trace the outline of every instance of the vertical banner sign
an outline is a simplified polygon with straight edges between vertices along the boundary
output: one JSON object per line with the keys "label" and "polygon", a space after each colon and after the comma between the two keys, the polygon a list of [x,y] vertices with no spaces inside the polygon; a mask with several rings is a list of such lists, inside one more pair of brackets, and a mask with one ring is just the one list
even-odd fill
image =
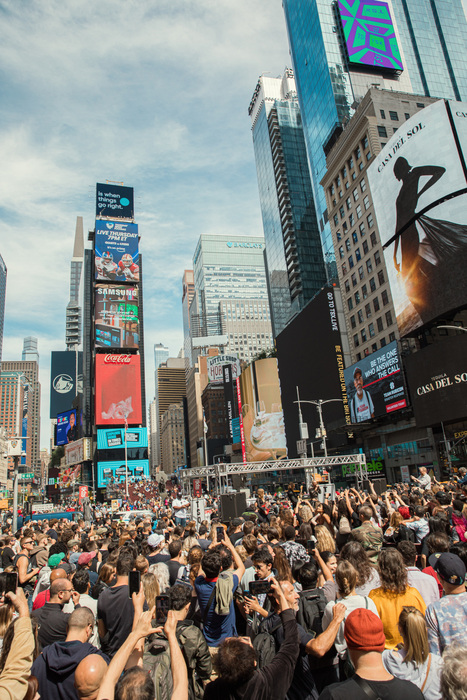
{"label": "vertical banner sign", "polygon": [[234,417],[234,396],[232,378],[232,365],[223,365],[222,369],[223,371],[224,393],[224,397],[227,415],[229,423],[229,428],[231,441],[233,441],[233,436],[232,421]]}
{"label": "vertical banner sign", "polygon": [[239,414],[240,424],[240,432],[242,452],[242,461],[246,463],[246,450],[244,430],[243,422],[242,405],[240,383],[240,378],[237,378],[236,380],[237,402]]}
{"label": "vertical banner sign", "polygon": [[193,493],[193,497],[196,498],[201,498],[202,496],[202,483],[200,478],[195,478],[192,483]]}
{"label": "vertical banner sign", "polygon": [[[22,414],[21,433],[22,439],[27,437],[28,417],[29,391],[29,386],[27,383],[23,388],[23,397]],[[22,441],[22,453],[20,464],[25,466],[26,462],[27,440],[23,439]]]}
{"label": "vertical banner sign", "polygon": [[88,486],[86,485],[80,485],[79,488],[79,503],[81,503],[83,499],[88,497]]}

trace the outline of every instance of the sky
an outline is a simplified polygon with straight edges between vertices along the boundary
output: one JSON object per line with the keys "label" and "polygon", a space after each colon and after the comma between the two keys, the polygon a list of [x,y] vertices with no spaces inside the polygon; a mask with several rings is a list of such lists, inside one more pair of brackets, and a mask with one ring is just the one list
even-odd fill
{"label": "sky", "polygon": [[49,392],[51,350],[65,350],[65,318],[76,216],[83,216],[85,232],[94,228],[95,182],[116,181],[135,188],[135,220],[139,225],[143,258],[146,367],[146,393],[149,401],[154,396],[154,343],[163,342],[176,357],[182,345],[181,281],[184,269],[191,268],[194,249],[200,233],[263,235],[248,107],[260,74],[278,76],[291,65],[281,0],[82,0],[73,3],[61,0],[0,0],[0,213],[0,252],[8,268],[3,360],[20,360],[24,336],[38,337],[42,391],[41,447],[50,447]]}

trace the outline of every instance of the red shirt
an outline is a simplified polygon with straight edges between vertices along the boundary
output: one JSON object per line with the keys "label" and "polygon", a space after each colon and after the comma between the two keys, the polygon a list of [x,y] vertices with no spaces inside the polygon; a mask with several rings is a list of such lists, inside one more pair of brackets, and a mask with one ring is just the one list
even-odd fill
{"label": "red shirt", "polygon": [[440,596],[440,598],[444,596],[444,590],[436,572],[431,566],[429,566],[422,570],[422,573],[424,573],[434,577],[436,580],[438,585]]}
{"label": "red shirt", "polygon": [[34,601],[32,610],[35,610],[44,606],[46,602],[49,602],[50,598],[50,589],[45,589],[47,590],[43,591],[37,595]]}

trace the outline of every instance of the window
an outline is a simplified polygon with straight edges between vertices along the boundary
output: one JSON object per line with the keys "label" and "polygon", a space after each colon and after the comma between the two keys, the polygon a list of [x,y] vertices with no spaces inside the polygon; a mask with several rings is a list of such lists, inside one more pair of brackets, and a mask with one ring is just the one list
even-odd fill
{"label": "window", "polygon": [[357,290],[354,295],[355,303],[357,306],[360,302],[360,294]]}
{"label": "window", "polygon": [[362,209],[360,204],[358,204],[356,208],[357,219],[358,218],[359,220],[362,216]]}
{"label": "window", "polygon": [[381,348],[385,347],[386,345],[386,340],[383,336],[383,338],[381,338],[380,343]]}
{"label": "window", "polygon": [[371,228],[374,226],[374,222],[372,214],[370,213],[367,217],[367,219],[368,227]]}
{"label": "window", "polygon": [[[374,323],[370,323],[368,327],[369,335],[370,337],[374,337],[375,333]],[[375,348],[374,348],[375,350],[377,349]]]}
{"label": "window", "polygon": [[341,259],[344,257],[344,251],[343,246],[340,246],[339,249],[339,255]]}
{"label": "window", "polygon": [[369,150],[366,154],[366,158],[368,162],[370,160],[372,156],[370,151]]}
{"label": "window", "polygon": [[364,193],[366,190],[366,184],[365,179],[362,179],[360,182],[360,188],[362,193]]}
{"label": "window", "polygon": [[385,290],[383,290],[381,294],[381,295],[383,306],[387,305],[389,303],[388,292]]}
{"label": "window", "polygon": [[357,189],[356,187],[353,191],[353,195],[354,201],[358,201],[359,197],[359,194]]}
{"label": "window", "polygon": [[353,301],[352,297],[349,297],[347,301],[348,305],[348,308],[350,312],[353,308]]}
{"label": "window", "polygon": [[339,198],[341,199],[343,197],[343,193],[342,190],[339,190]]}
{"label": "window", "polygon": [[398,121],[399,120],[398,113],[394,111],[389,111],[390,120],[394,121]]}
{"label": "window", "polygon": [[346,221],[344,221],[342,225],[342,226],[344,233],[347,232],[348,228],[348,225]]}
{"label": "window", "polygon": [[406,113],[405,112],[404,116],[406,120],[410,118],[410,114]]}
{"label": "window", "polygon": [[335,227],[336,225],[336,228],[339,224],[339,220],[337,215],[336,213],[333,217]]}
{"label": "window", "polygon": [[380,285],[384,284],[385,281],[384,272],[385,271],[381,270],[378,273],[378,281]]}
{"label": "window", "polygon": [[345,247],[347,252],[349,252],[351,249],[350,239],[346,239],[345,242]]}
{"label": "window", "polygon": [[378,317],[377,322],[377,326],[378,332],[384,331],[383,330],[383,322],[382,317]]}
{"label": "window", "polygon": [[378,129],[378,133],[380,137],[387,138],[387,132],[386,127],[382,126],[378,126],[377,129]]}
{"label": "window", "polygon": [[379,300],[377,296],[376,296],[373,301],[373,304],[375,312],[378,312],[380,308]]}
{"label": "window", "polygon": [[369,145],[368,136],[367,138],[366,134],[362,142],[363,149],[367,149]]}
{"label": "window", "polygon": [[334,185],[335,184],[331,184],[330,189],[330,194],[331,196],[334,195],[335,190]]}
{"label": "window", "polygon": [[349,196],[346,200],[346,204],[347,210],[351,210],[351,208],[352,206],[350,197]]}
{"label": "window", "polygon": [[340,242],[342,237],[340,231],[337,231],[336,234],[337,241]]}
{"label": "window", "polygon": [[364,272],[363,265],[359,267],[358,270],[359,279],[362,280],[364,277]]}
{"label": "window", "polygon": [[351,278],[352,284],[354,288],[357,284],[357,277],[355,273],[352,273]]}
{"label": "window", "polygon": [[345,189],[348,190],[350,188],[350,184],[347,180],[345,183]]}
{"label": "window", "polygon": [[365,283],[362,287],[362,294],[364,299],[366,299],[368,297],[368,293],[367,286]]}
{"label": "window", "polygon": [[357,262],[361,260],[361,255],[360,248],[356,248],[355,250],[355,254],[356,260]]}
{"label": "window", "polygon": [[385,315],[386,323],[388,327],[392,325],[393,321],[392,318],[392,314],[390,310],[388,311],[387,311]]}
{"label": "window", "polygon": [[364,311],[360,310],[358,312],[358,319],[359,323],[363,323],[363,312]]}
{"label": "window", "polygon": [[350,284],[349,280],[345,280],[344,287],[345,285],[345,290],[348,294],[350,291]]}
{"label": "window", "polygon": [[380,114],[382,119],[385,119],[386,118],[384,110],[380,109]]}
{"label": "window", "polygon": [[356,333],[353,337],[354,346],[357,347],[358,347],[360,343],[359,344],[359,339],[357,334]]}
{"label": "window", "polygon": [[370,206],[370,204],[368,195],[366,195],[363,200],[365,210],[368,210]]}
{"label": "window", "polygon": [[339,209],[339,214],[340,212],[341,219],[343,219],[345,215],[345,211],[343,206],[342,205]]}
{"label": "window", "polygon": [[347,178],[347,169],[345,165],[342,172],[343,179]]}
{"label": "window", "polygon": [[360,361],[361,359],[361,353],[357,353],[356,356],[357,361]]}
{"label": "window", "polygon": [[423,109],[426,106],[422,103],[416,103],[417,108]]}
{"label": "window", "polygon": [[370,237],[370,242],[371,240],[372,247],[376,246],[377,243],[376,234],[377,233],[373,232]]}
{"label": "window", "polygon": [[363,222],[359,224],[359,229],[361,237],[364,237],[366,234],[365,224]]}
{"label": "window", "polygon": [[352,269],[354,265],[353,257],[351,254],[348,259],[349,269]]}
{"label": "window", "polygon": [[347,273],[347,264],[344,262],[342,265],[342,274],[344,277]]}
{"label": "window", "polygon": [[357,147],[357,149],[355,153],[357,160],[361,158],[361,151],[360,147]]}
{"label": "window", "polygon": [[374,255],[375,265],[378,266],[381,262],[380,252],[381,251],[377,250]]}
{"label": "window", "polygon": [[363,250],[363,254],[366,255],[368,252],[369,248],[368,241],[364,240],[366,241],[363,241],[363,247],[362,245]]}
{"label": "window", "polygon": [[350,318],[351,327],[353,330],[356,326],[356,320],[354,315],[353,314]]}
{"label": "window", "polygon": [[369,282],[371,292],[374,292],[376,289],[375,279],[373,278],[371,278]]}
{"label": "window", "polygon": [[393,131],[394,134],[397,133],[398,129],[399,128],[395,127],[394,126]]}
{"label": "window", "polygon": [[349,223],[352,228],[355,224],[355,217],[353,213],[350,213],[349,218]]}
{"label": "window", "polygon": [[352,172],[352,181],[356,180],[357,175],[356,174],[355,172]]}
{"label": "window", "polygon": [[355,245],[358,241],[358,237],[356,232],[354,231],[352,234],[352,238],[354,244],[355,242]]}
{"label": "window", "polygon": [[359,169],[361,172],[364,168],[364,166],[363,162],[360,162],[359,165]]}
{"label": "window", "polygon": [[361,331],[361,339],[363,343],[366,342],[367,338],[366,330],[364,327]]}
{"label": "window", "polygon": [[348,162],[349,168],[349,170],[352,170],[354,167],[354,161],[352,156],[351,156]]}
{"label": "window", "polygon": [[389,335],[389,342],[393,342],[396,339],[395,332],[391,332]]}
{"label": "window", "polygon": [[336,180],[336,183],[337,187],[340,187],[341,182],[340,177],[339,175]]}

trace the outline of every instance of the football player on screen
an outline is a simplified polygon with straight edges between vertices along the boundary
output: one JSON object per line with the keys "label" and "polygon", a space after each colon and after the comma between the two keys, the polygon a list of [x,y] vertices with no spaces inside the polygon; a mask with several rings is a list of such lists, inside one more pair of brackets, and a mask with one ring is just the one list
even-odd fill
{"label": "football player on screen", "polygon": [[118,266],[113,260],[113,256],[111,252],[103,252],[101,257],[96,257],[96,269],[98,274],[98,278],[101,279],[112,280],[113,282],[116,278],[116,274],[118,270]]}
{"label": "football player on screen", "polygon": [[132,254],[126,253],[122,257],[118,265],[118,276],[124,276],[127,281],[139,281],[139,266],[133,262]]}

